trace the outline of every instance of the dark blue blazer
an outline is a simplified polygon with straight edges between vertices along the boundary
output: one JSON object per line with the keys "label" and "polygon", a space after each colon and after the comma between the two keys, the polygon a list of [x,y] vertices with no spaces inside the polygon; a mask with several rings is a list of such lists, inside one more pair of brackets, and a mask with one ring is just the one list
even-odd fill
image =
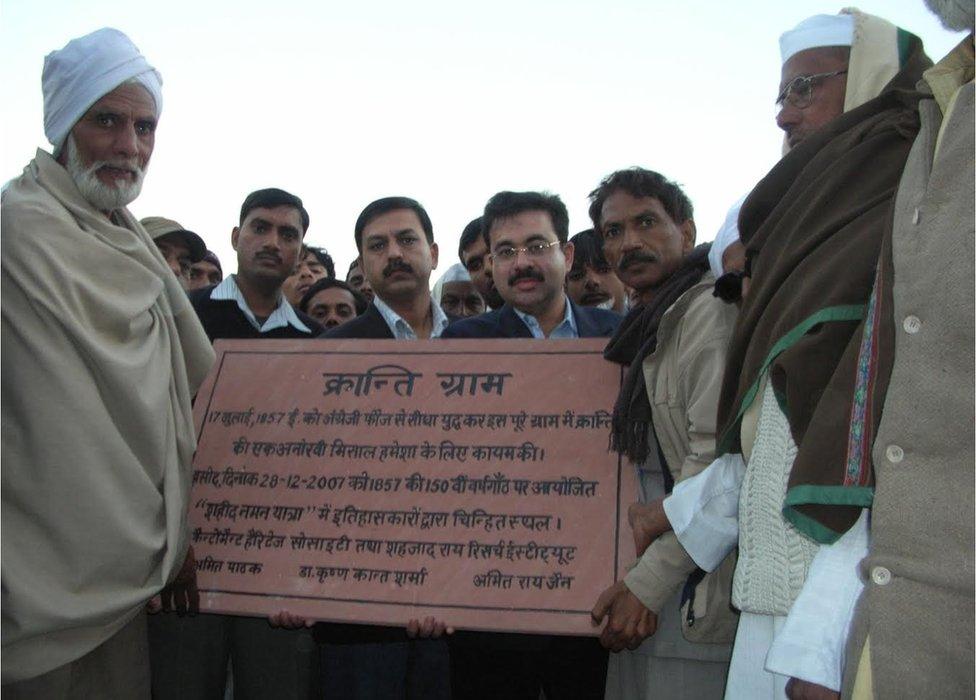
{"label": "dark blue blazer", "polygon": [[[533,338],[531,331],[508,303],[496,310],[451,323],[442,334],[440,338]],[[612,337],[623,317],[615,312],[589,307],[580,307],[567,297],[576,322],[579,337]]]}

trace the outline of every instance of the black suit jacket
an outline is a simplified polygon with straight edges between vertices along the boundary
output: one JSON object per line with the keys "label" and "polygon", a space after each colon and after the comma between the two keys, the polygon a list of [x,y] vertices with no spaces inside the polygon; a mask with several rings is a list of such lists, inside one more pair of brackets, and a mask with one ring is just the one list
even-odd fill
{"label": "black suit jacket", "polygon": [[[457,321],[449,325],[442,334],[441,338],[533,338],[531,332],[512,307],[507,303],[498,309],[481,315]],[[612,337],[623,317],[615,312],[587,307],[580,307],[567,297],[576,322],[579,337]]]}
{"label": "black suit jacket", "polygon": [[376,339],[395,339],[385,320],[374,304],[370,303],[365,312],[359,316],[333,328],[324,330],[318,337],[323,338]]}

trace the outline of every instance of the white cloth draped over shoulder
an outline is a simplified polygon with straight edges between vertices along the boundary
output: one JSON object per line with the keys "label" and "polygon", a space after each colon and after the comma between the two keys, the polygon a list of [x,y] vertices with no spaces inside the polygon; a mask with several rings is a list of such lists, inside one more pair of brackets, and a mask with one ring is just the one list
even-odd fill
{"label": "white cloth draped over shoulder", "polygon": [[67,172],[47,153],[40,150],[21,176],[12,182],[2,195],[2,354],[2,682],[30,679],[83,656],[117,632],[174,576],[185,555],[191,462],[196,443],[190,401],[213,362],[214,353],[187,297],[145,230],[124,208],[112,213],[112,221],[85,201]]}

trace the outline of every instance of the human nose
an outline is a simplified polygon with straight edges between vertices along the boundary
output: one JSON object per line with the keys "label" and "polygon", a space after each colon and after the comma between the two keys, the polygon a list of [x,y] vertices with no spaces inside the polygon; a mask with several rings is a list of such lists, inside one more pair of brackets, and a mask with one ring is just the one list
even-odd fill
{"label": "human nose", "polygon": [[626,226],[622,237],[621,250],[626,251],[634,250],[643,247],[643,244],[634,226]]}
{"label": "human nose", "polygon": [[776,116],[776,122],[778,127],[782,130],[788,132],[791,128],[796,126],[800,121],[802,117],[802,111],[793,106],[789,101],[784,101],[780,107],[780,109]]}
{"label": "human nose", "polygon": [[601,284],[599,278],[592,272],[588,272],[584,281],[584,285],[586,289],[592,290],[600,288]]}
{"label": "human nose", "polygon": [[139,143],[137,134],[134,125],[126,125],[119,129],[116,135],[114,145],[116,154],[128,158],[133,158],[137,156],[139,152]]}

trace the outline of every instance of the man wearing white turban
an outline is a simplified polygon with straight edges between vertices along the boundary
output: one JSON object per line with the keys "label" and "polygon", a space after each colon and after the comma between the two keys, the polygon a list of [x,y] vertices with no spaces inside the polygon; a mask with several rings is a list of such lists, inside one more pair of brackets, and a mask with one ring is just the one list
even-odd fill
{"label": "man wearing white turban", "polygon": [[[857,597],[859,582],[830,587],[828,611],[799,598],[818,548],[810,532],[783,507],[792,470],[811,459],[821,471],[834,463],[825,453],[843,441],[823,437],[835,412],[829,402],[844,392],[825,390],[825,384],[846,376],[839,368],[869,289],[893,193],[917,124],[916,101],[910,90],[929,63],[915,37],[880,18],[849,10],[835,16],[819,15],[805,20],[780,38],[783,63],[777,122],[786,134],[785,156],[745,199],[738,218],[751,284],[733,335],[719,410],[719,459],[695,477],[678,484],[671,496],[648,510],[649,536],[673,527],[677,539],[703,570],[710,571],[738,544],[732,601],[741,610],[725,698],[783,698],[790,676],[803,679],[805,688],[790,687],[797,692],[827,693],[839,689],[843,664],[843,628],[835,635],[835,619],[844,617]],[[858,546],[845,540],[838,547]]]}
{"label": "man wearing white turban", "polygon": [[46,58],[43,73],[45,130],[55,155],[41,151],[2,194],[2,434],[4,466],[2,478],[2,674],[4,698],[150,697],[145,612],[147,602],[162,591],[164,607],[191,608],[196,604],[195,575],[186,522],[190,466],[196,442],[189,403],[213,361],[213,351],[184,291],[142,225],[124,207],[136,197],[154,144],[154,132],[161,109],[160,78],[124,33],[106,28],[72,41]]}

